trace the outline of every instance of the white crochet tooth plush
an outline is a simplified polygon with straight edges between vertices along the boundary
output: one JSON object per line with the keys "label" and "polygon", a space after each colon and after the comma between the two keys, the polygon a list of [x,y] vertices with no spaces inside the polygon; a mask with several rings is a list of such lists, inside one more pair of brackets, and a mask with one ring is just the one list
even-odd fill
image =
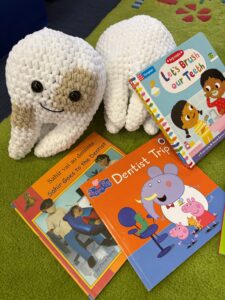
{"label": "white crochet tooth plush", "polygon": [[107,76],[106,88],[104,96],[105,116],[106,126],[109,132],[113,133],[117,133],[120,129],[124,127],[129,131],[133,131],[138,129],[143,124],[145,131],[149,134],[155,134],[158,129],[154,122],[150,117],[141,101],[136,94],[129,89],[128,81],[129,77],[152,63],[175,48],[176,45],[172,36],[163,24],[158,20],[148,16],[140,15],[127,20],[122,21],[111,26],[101,35],[97,43],[96,49],[102,56],[105,64]]}
{"label": "white crochet tooth plush", "polygon": [[[20,159],[26,156],[37,142],[34,152],[37,157],[46,157],[54,155],[59,152],[68,149],[82,134],[88,126],[100,104],[105,89],[106,75],[103,61],[99,53],[86,42],[79,38],[70,36],[58,31],[45,28],[25,37],[15,45],[9,55],[6,67],[6,77],[8,90],[12,104],[11,127],[11,138],[9,144],[9,157],[16,159]],[[47,124],[56,124],[43,137],[41,133],[43,128]]]}

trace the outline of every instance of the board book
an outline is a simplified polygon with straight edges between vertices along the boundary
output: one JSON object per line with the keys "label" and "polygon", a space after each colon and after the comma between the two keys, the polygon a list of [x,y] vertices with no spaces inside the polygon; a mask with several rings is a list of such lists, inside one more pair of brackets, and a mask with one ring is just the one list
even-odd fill
{"label": "board book", "polygon": [[163,135],[159,135],[136,150],[127,155],[118,162],[83,184],[81,188],[86,195],[116,241],[148,290],[152,289],[156,285],[220,231],[225,199],[225,193],[196,166],[192,169],[187,168],[177,157]]}
{"label": "board book", "polygon": [[132,87],[137,93],[173,148],[184,163],[192,167],[225,137],[225,67],[217,54],[203,33],[199,33],[185,42],[150,66],[131,77],[129,81]]}
{"label": "board book", "polygon": [[219,249],[219,253],[225,255],[225,212],[224,214],[222,226],[221,233],[221,235]]}
{"label": "board book", "polygon": [[125,261],[125,257],[100,219],[80,189],[80,185],[82,184],[114,162],[125,155],[109,142],[94,132],[82,142],[38,180],[13,202],[13,206],[17,212],[24,220],[70,275],[91,299],[95,298],[107,284]]}

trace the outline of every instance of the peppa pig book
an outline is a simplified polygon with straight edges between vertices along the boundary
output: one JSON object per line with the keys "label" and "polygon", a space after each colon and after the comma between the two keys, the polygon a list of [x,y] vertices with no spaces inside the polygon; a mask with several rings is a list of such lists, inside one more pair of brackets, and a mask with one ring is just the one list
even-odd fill
{"label": "peppa pig book", "polygon": [[225,137],[225,67],[217,54],[203,33],[199,33],[182,44],[170,53],[160,59],[152,65],[132,76],[129,81],[132,87],[137,93],[175,151],[184,163],[190,167],[192,167]]}
{"label": "peppa pig book", "polygon": [[225,199],[225,193],[196,166],[192,170],[186,167],[178,158],[163,135],[158,135],[142,146],[82,185],[81,188],[92,204],[94,208],[105,224],[117,243],[127,256],[129,261],[149,291],[156,285],[220,231]]}
{"label": "peppa pig book", "polygon": [[125,261],[126,258],[81,190],[79,186],[124,156],[120,150],[102,137],[95,133],[93,133],[82,142],[46,173],[13,202],[13,206],[18,214],[20,215],[41,241],[88,296],[92,299],[96,298],[104,287],[106,286]]}

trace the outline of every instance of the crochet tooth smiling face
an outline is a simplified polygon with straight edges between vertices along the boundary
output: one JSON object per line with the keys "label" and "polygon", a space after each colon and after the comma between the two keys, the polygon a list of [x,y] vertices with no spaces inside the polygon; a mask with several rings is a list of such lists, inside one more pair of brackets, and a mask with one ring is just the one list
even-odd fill
{"label": "crochet tooth smiling face", "polygon": [[12,110],[11,123],[12,127],[9,148],[9,156],[15,159],[20,159],[30,152],[32,148],[39,138],[41,130],[43,124],[53,123],[57,126],[42,139],[38,143],[35,148],[35,155],[42,157],[50,156],[67,149],[76,141],[87,127],[92,119],[102,99],[105,87],[105,71],[102,59],[98,53],[87,43],[81,39],[70,36],[63,33],[45,28],[28,36],[17,44],[12,50],[7,61],[6,72],[7,85],[12,104]]}

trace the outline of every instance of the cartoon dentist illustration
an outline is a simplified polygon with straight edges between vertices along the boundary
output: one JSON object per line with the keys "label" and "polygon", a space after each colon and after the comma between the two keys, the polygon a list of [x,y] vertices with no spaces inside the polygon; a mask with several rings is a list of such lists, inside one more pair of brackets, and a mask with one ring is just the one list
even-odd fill
{"label": "cartoon dentist illustration", "polygon": [[203,206],[205,211],[209,210],[208,209],[208,204],[207,200],[204,195],[194,188],[190,186],[184,184],[182,180],[178,175],[178,169],[176,165],[171,163],[165,165],[163,171],[157,166],[153,166],[148,169],[148,174],[150,178],[144,185],[142,188],[141,197],[141,202],[148,213],[152,218],[157,220],[159,216],[156,212],[154,206],[158,204],[161,208],[163,215],[171,222],[175,224],[181,223],[184,226],[189,226],[188,222],[189,218],[193,217],[191,213],[187,213],[182,210],[182,206],[186,204],[190,196],[195,198]]}

